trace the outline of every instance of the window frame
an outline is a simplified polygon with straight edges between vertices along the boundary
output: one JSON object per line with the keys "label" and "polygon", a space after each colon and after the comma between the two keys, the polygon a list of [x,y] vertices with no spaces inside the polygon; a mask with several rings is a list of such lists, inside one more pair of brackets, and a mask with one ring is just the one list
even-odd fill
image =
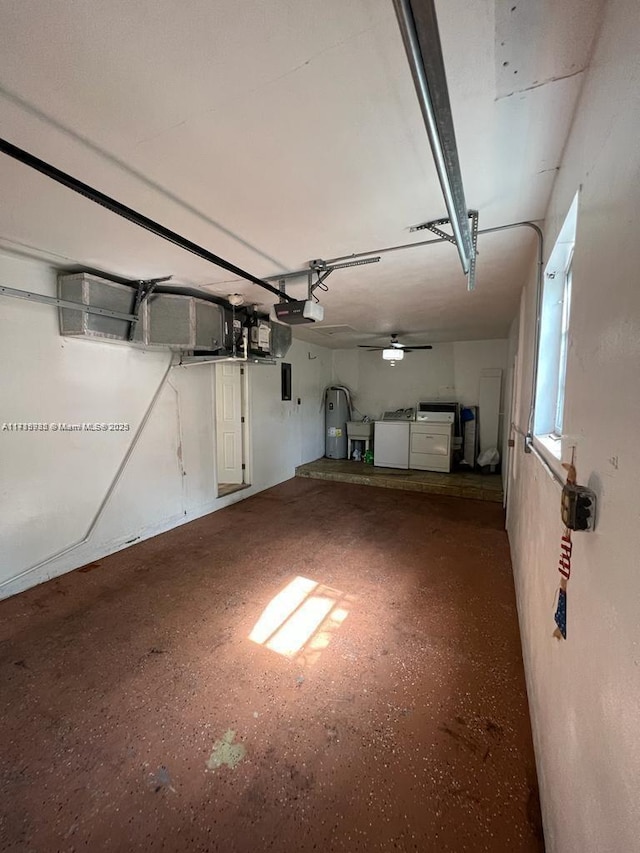
{"label": "window frame", "polygon": [[573,264],[574,246],[570,250],[569,257],[563,276],[562,315],[560,331],[560,346],[555,414],[553,435],[561,440],[563,432],[567,361],[569,342]]}
{"label": "window frame", "polygon": [[565,422],[567,369],[571,330],[571,302],[574,297],[574,256],[579,208],[579,190],[572,201],[545,265],[538,320],[536,376],[532,432],[534,442],[558,463],[562,456]]}

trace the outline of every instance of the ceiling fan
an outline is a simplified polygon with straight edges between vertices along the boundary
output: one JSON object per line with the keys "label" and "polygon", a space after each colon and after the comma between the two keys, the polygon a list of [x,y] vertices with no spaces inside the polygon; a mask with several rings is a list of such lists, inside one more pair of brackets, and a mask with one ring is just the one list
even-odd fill
{"label": "ceiling fan", "polygon": [[432,345],[406,345],[400,342],[397,334],[392,334],[389,344],[382,346],[359,345],[360,348],[365,348],[371,351],[381,351],[383,354],[383,359],[393,361],[402,359],[405,353],[410,353],[419,350],[432,350]]}

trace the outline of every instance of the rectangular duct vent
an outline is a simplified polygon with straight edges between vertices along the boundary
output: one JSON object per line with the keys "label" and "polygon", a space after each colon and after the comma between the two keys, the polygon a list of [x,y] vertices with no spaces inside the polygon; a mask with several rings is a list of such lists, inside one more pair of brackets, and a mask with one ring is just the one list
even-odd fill
{"label": "rectangular duct vent", "polygon": [[[106,316],[66,307],[59,309],[60,334],[115,341],[129,342],[146,347],[170,349],[198,356],[242,357],[246,344],[249,356],[256,356],[264,359],[283,358],[292,344],[292,331],[290,326],[271,321],[266,315],[237,313],[211,302],[183,294],[153,293],[140,304],[137,324],[130,342],[131,322],[127,319]],[[58,298],[90,307],[104,309],[126,315],[134,314],[137,288],[109,281],[88,273],[58,276]]]}
{"label": "rectangular duct vent", "polygon": [[175,350],[204,351],[214,351],[224,347],[224,320],[223,309],[215,304],[182,295],[162,294],[152,294],[143,304],[143,309],[141,318],[142,342],[149,346],[165,346]]}
{"label": "rectangular duct vent", "polygon": [[292,343],[292,330],[291,326],[277,322],[271,321],[271,353],[274,358],[284,358],[286,355]]}
{"label": "rectangular duct vent", "polygon": [[[130,315],[134,309],[136,292],[134,288],[119,284],[85,273],[58,276],[58,298],[80,303],[88,306],[107,309]],[[67,336],[81,336],[100,339],[127,341],[129,336],[130,324],[127,320],[117,319],[62,307],[59,311],[61,334]]]}
{"label": "rectangular duct vent", "polygon": [[349,336],[353,334],[358,334],[356,329],[346,324],[339,325],[315,327],[314,326],[313,333],[329,337]]}

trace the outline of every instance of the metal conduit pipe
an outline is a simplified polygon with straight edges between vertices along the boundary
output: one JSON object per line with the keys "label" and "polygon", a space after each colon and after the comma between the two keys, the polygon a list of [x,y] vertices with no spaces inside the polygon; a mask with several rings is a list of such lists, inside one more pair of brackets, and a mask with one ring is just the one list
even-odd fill
{"label": "metal conduit pipe", "polygon": [[[329,259],[324,262],[328,265],[332,265],[344,261],[367,257],[371,255],[380,255],[408,249],[447,242],[444,238],[436,237],[428,240],[403,244],[361,252]],[[538,225],[532,221],[523,221],[504,225],[481,229],[478,230],[478,234],[492,233],[519,227],[529,227],[541,233]],[[287,275],[302,274],[300,273],[291,273]],[[306,274],[307,270],[302,271]]]}
{"label": "metal conduit pipe", "polygon": [[85,534],[70,545],[54,553],[10,578],[0,582],[0,589],[61,557],[70,553],[87,542],[93,533],[115,490],[124,472],[158,400],[168,378],[170,371],[173,366],[173,354],[171,354],[170,361],[150,402],[143,416],[131,442]]}
{"label": "metal conduit pipe", "polygon": [[417,22],[411,0],[394,0],[394,5],[425,125],[457,248],[464,273],[468,274],[474,253],[451,112],[434,2],[430,0],[421,0],[417,8]]}
{"label": "metal conduit pipe", "polygon": [[[530,405],[527,429],[527,433],[525,437],[525,451],[530,452],[533,447],[533,434],[535,415],[535,396],[539,364],[539,349],[543,283],[544,273],[544,239],[542,230],[536,222],[528,221],[524,221],[505,225],[479,229],[478,234],[484,234],[495,233],[521,227],[531,228],[535,232],[537,239],[537,269],[535,302],[536,308],[535,334]],[[326,261],[328,265],[372,255],[379,255],[414,248],[446,242],[443,238],[434,238],[429,240],[383,248],[379,248],[369,251],[333,258]]]}
{"label": "metal conduit pipe", "polygon": [[[528,451],[538,458],[547,474],[563,489],[565,482],[559,474],[554,471],[545,458],[535,446],[533,443],[528,443]],[[522,431],[515,423],[511,423],[511,430],[524,438],[526,443],[528,439],[528,434]]]}
{"label": "metal conduit pipe", "polygon": [[541,456],[533,445],[533,434],[535,418],[536,391],[539,366],[539,352],[541,329],[542,298],[544,275],[544,240],[543,233],[540,227],[533,223],[526,223],[536,232],[538,240],[537,272],[535,301],[536,313],[533,360],[532,370],[531,393],[527,431],[525,438],[525,452],[533,452],[543,461]]}
{"label": "metal conduit pipe", "polygon": [[276,295],[288,301],[295,301],[265,281],[237,266],[127,206],[7,141],[0,137],[0,152],[24,164],[101,206],[171,243]]}
{"label": "metal conduit pipe", "polygon": [[196,366],[225,363],[244,365],[249,364],[268,365],[272,366],[278,363],[275,359],[249,356],[239,356],[209,357],[203,356],[191,361],[181,361],[174,365],[175,368],[187,368]]}
{"label": "metal conduit pipe", "polygon": [[[539,366],[539,350],[541,327],[542,295],[544,276],[544,235],[539,225],[530,221],[484,229],[481,233],[493,233],[516,227],[529,227],[535,232],[537,239],[537,267],[535,301],[536,314],[530,402],[527,426],[527,433],[525,437],[525,452],[532,452],[548,466],[546,462],[533,445],[533,435],[535,416],[536,390]],[[549,469],[555,478],[554,472]]]}

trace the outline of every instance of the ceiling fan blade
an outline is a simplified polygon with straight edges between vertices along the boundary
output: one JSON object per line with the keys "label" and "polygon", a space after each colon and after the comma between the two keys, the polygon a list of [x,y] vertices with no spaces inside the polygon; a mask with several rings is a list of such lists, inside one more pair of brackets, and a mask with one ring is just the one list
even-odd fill
{"label": "ceiling fan blade", "polygon": [[410,345],[408,346],[400,342],[396,339],[392,339],[389,344],[380,346],[370,345],[358,345],[359,348],[364,348],[373,351],[379,351],[396,349],[400,352],[410,352],[418,350],[431,350],[433,345]]}

